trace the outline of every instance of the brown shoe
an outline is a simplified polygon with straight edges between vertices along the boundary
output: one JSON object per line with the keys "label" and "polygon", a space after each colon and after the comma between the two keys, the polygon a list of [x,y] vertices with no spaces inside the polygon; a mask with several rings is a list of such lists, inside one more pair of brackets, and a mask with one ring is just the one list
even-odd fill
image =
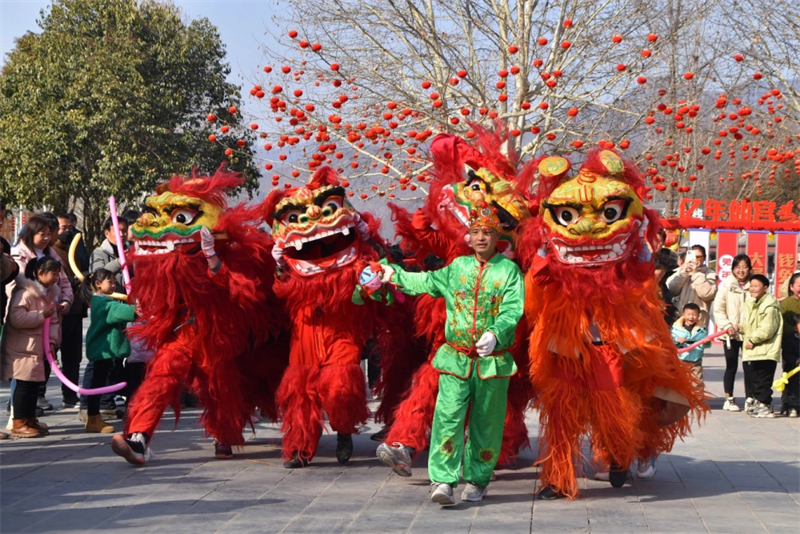
{"label": "brown shoe", "polygon": [[103,420],[102,415],[89,415],[86,422],[85,426],[86,432],[91,433],[103,433],[105,434],[114,432],[114,427],[108,424]]}
{"label": "brown shoe", "polygon": [[37,438],[45,436],[38,428],[29,426],[27,419],[13,419],[12,437],[19,438]]}
{"label": "brown shoe", "polygon": [[44,435],[49,435],[49,428],[46,424],[39,421],[37,417],[32,419],[29,419],[27,423],[29,427],[36,428],[40,430]]}

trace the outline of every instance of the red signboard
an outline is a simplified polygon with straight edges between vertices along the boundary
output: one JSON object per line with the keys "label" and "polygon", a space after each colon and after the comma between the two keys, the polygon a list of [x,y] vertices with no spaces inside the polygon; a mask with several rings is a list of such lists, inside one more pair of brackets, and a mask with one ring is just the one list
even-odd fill
{"label": "red signboard", "polygon": [[797,259],[798,237],[798,233],[794,232],[776,232],[775,280],[774,287],[774,293],[778,296],[781,285],[786,279],[790,278],[795,269]]}
{"label": "red signboard", "polygon": [[[745,199],[739,200],[724,201],[709,199],[684,198],[680,200],[678,220],[683,228],[702,227],[712,229],[722,228],[733,229],[793,230],[800,229],[800,219],[793,200],[779,205],[774,201]],[[702,210],[702,217],[695,217],[696,210]]]}
{"label": "red signboard", "polygon": [[767,269],[768,232],[760,231],[747,231],[747,254],[750,258],[752,263],[752,273],[767,275]]}
{"label": "red signboard", "polygon": [[726,278],[731,275],[733,266],[733,261],[738,252],[738,240],[740,232],[735,230],[718,230],[717,235],[717,279],[719,284]]}

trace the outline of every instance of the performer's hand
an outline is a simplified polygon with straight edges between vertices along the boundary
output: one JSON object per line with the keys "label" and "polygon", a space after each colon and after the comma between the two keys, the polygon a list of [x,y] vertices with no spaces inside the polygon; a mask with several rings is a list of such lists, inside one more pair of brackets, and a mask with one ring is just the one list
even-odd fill
{"label": "performer's hand", "polygon": [[394,273],[394,269],[388,265],[381,265],[382,269],[379,276],[381,282],[385,284],[390,282],[391,277]]}
{"label": "performer's hand", "polygon": [[201,237],[201,248],[206,258],[210,258],[216,256],[214,238],[210,231],[207,227],[203,226],[200,231]]}
{"label": "performer's hand", "polygon": [[476,351],[480,357],[485,357],[491,354],[494,350],[496,346],[497,342],[495,335],[491,332],[485,332],[476,344]]}
{"label": "performer's hand", "polygon": [[274,243],[272,250],[272,256],[278,266],[282,267],[286,265],[286,261],[284,258],[284,249],[278,243]]}

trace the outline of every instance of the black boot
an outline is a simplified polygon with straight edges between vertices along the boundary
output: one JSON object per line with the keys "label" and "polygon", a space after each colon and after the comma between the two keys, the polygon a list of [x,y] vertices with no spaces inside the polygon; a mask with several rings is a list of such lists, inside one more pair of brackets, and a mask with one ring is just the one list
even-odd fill
{"label": "black boot", "polygon": [[625,483],[627,479],[628,471],[628,467],[622,468],[616,464],[612,463],[610,467],[609,476],[609,480],[612,486],[616,488],[621,488]]}
{"label": "black boot", "polygon": [[561,499],[566,496],[554,487],[549,485],[542,488],[536,496],[536,500],[552,500]]}
{"label": "black boot", "polygon": [[290,460],[284,462],[284,467],[288,469],[292,469],[303,468],[308,465],[308,461],[300,457],[297,451],[295,451],[292,456]]}
{"label": "black boot", "polygon": [[340,432],[337,436],[337,444],[336,453],[337,461],[341,464],[346,464],[352,456],[353,449],[352,434],[341,434]]}

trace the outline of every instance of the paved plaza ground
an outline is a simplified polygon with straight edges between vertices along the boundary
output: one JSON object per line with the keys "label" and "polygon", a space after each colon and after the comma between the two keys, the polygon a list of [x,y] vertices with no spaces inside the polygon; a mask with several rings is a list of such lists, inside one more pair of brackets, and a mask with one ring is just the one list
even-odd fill
{"label": "paved plaza ground", "polygon": [[[152,445],[158,457],[143,468],[134,467],[112,454],[109,435],[85,434],[75,412],[55,412],[42,419],[51,426],[51,435],[43,439],[0,441],[0,533],[94,531],[147,533],[395,532],[476,533],[569,532],[800,533],[800,418],[753,419],[741,413],[723,412],[718,399],[704,424],[669,454],[661,457],[656,477],[617,489],[591,478],[592,468],[587,466],[588,478],[582,479],[580,500],[547,502],[533,501],[539,486],[537,469],[531,467],[537,451],[537,413],[528,414],[532,448],[524,453],[515,469],[500,470],[484,503],[462,504],[443,509],[430,502],[425,453],[415,463],[413,478],[399,478],[374,458],[375,445],[368,437],[380,428],[370,423],[355,440],[355,452],[349,464],[341,467],[334,458],[335,435],[324,435],[318,457],[307,469],[284,470],[280,457],[280,438],[276,425],[258,422],[256,435],[248,434],[248,447],[232,460],[214,460],[212,443],[197,426],[200,410],[185,409],[176,431],[172,412],[168,412]],[[707,388],[719,397],[725,360],[716,346],[705,359]],[[48,398],[57,405],[60,398],[57,380],[51,378]],[[0,401],[5,405],[9,392],[7,383],[0,391]],[[741,371],[736,392],[742,392]]]}

